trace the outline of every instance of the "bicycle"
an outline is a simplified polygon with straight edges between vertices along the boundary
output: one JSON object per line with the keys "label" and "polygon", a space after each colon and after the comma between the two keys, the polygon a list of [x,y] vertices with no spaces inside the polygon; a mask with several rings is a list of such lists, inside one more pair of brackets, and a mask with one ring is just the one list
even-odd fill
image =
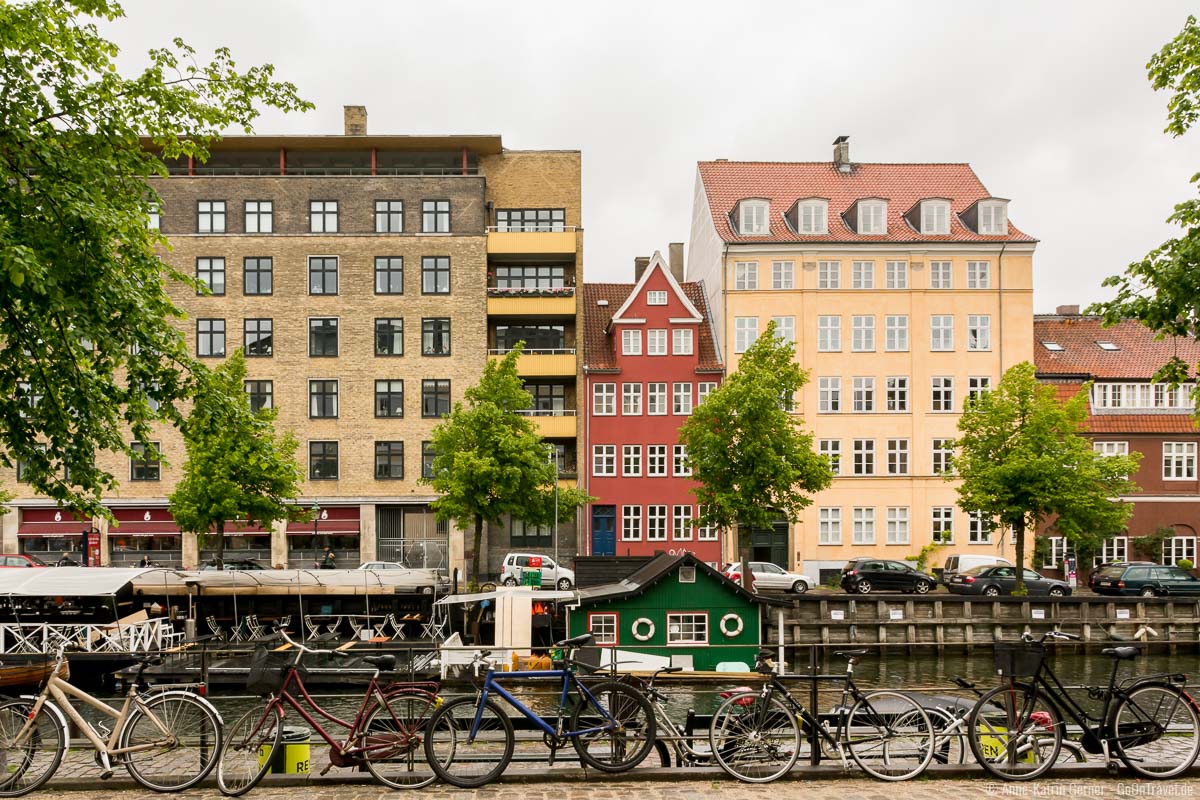
{"label": "bicycle", "polygon": [[756,671],[768,678],[760,690],[731,694],[717,710],[710,729],[710,749],[724,771],[743,782],[766,783],[782,777],[794,766],[806,737],[823,747],[827,755],[839,757],[844,769],[848,768],[847,753],[859,767],[872,776],[887,781],[907,780],[921,774],[931,762],[935,751],[935,734],[926,710],[905,694],[884,690],[863,693],[852,680],[854,668],[866,649],[834,652],[848,662],[840,701],[833,711],[837,722],[834,730],[797,702],[777,676],[770,651],[760,651],[756,659]]}
{"label": "bicycle", "polygon": [[[204,779],[212,769],[222,743],[222,719],[213,705],[193,691],[197,684],[172,684],[147,689],[143,680],[146,667],[162,663],[158,656],[148,655],[138,657],[138,669],[119,710],[68,683],[67,645],[59,646],[53,668],[43,682],[36,697],[0,702],[0,797],[17,797],[36,790],[50,780],[60,766],[69,746],[68,718],[96,752],[102,780],[112,776],[115,765],[123,765],[134,780],[154,792],[183,791]],[[74,699],[112,719],[111,724],[89,723],[71,703]]]}
{"label": "bicycle", "polygon": [[[375,668],[353,721],[347,722],[324,710],[309,694],[305,686],[300,661],[305,654],[349,656],[343,651],[312,648],[292,640],[286,631],[279,630],[276,635],[296,650],[294,658],[287,650],[256,650],[247,687],[266,696],[263,704],[247,712],[228,729],[218,760],[217,779],[219,789],[228,796],[240,796],[255,787],[269,770],[272,754],[280,746],[287,707],[293,708],[330,747],[330,762],[321,774],[325,775],[332,767],[365,766],[376,780],[394,789],[419,789],[437,779],[420,754],[425,725],[440,702],[437,682],[380,683],[380,674],[395,669],[396,655],[386,654],[362,659]],[[347,731],[344,741],[337,741],[308,710]],[[304,706],[291,692],[297,690]]]}
{"label": "bicycle", "polygon": [[[516,739],[513,723],[491,696],[498,696],[531,722],[550,752],[549,762],[553,765],[557,750],[571,743],[583,763],[605,772],[614,773],[630,770],[643,760],[654,744],[656,729],[654,712],[645,696],[627,684],[610,677],[590,689],[582,683],[574,670],[584,666],[573,660],[574,649],[592,644],[594,638],[589,632],[554,644],[565,656],[549,670],[530,670],[505,673],[505,678],[530,679],[555,679],[561,681],[556,713],[548,719],[525,706],[501,684],[497,673],[490,666],[474,697],[466,696],[451,700],[438,709],[429,724],[425,739],[426,760],[441,779],[459,788],[476,788],[493,780],[503,773],[514,758]],[[475,674],[486,665],[490,651],[482,651],[472,662]]]}
{"label": "bicycle", "polygon": [[1082,732],[1080,743],[1086,752],[1103,756],[1107,769],[1116,770],[1118,760],[1142,778],[1171,778],[1188,769],[1200,752],[1200,707],[1181,687],[1187,676],[1164,673],[1116,681],[1121,661],[1132,661],[1140,652],[1134,645],[1105,648],[1100,652],[1114,660],[1107,687],[1085,687],[1090,699],[1104,702],[1099,716],[1091,716],[1069,693],[1045,661],[1045,640],[1079,640],[1078,636],[1052,630],[1036,640],[1026,633],[1019,642],[996,642],[994,655],[998,673],[1007,678],[1007,683],[986,693],[976,702],[966,725],[973,755],[989,774],[1005,780],[1030,780],[1043,774],[1056,763],[1064,737],[1063,714],[1069,717]]}
{"label": "bicycle", "polygon": [[658,751],[662,767],[671,767],[670,753],[667,749],[668,744],[674,752],[676,766],[708,766],[712,764],[712,755],[710,751],[696,745],[697,736],[690,733],[690,711],[688,731],[681,730],[675,723],[667,712],[667,697],[656,688],[656,681],[660,675],[682,672],[683,667],[662,667],[652,673],[648,682],[632,677],[626,678],[635,689],[645,695],[650,701],[655,714],[656,728],[656,736],[654,748]]}

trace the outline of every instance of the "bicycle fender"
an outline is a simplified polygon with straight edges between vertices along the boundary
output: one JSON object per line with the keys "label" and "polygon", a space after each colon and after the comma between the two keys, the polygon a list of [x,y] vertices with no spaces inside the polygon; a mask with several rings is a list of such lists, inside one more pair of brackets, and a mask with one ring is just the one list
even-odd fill
{"label": "bicycle fender", "polygon": [[218,725],[218,730],[223,729],[224,723],[222,716],[215,706],[206,698],[197,693],[179,689],[172,689],[168,690],[158,691],[151,690],[142,694],[141,699],[146,702],[159,697],[180,696],[186,696],[199,702],[215,715]]}
{"label": "bicycle fender", "polygon": [[[43,708],[46,709],[57,722],[62,732],[64,739],[64,755],[69,752],[71,743],[69,726],[65,715],[48,696],[43,703]],[[31,705],[37,702],[38,695],[20,695],[19,699],[30,701]]]}

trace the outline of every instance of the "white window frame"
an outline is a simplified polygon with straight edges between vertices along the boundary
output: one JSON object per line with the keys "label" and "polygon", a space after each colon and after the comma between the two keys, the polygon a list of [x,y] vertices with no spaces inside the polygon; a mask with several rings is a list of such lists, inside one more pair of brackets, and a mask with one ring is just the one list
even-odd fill
{"label": "white window frame", "polygon": [[641,477],[642,473],[642,449],[641,445],[635,444],[626,444],[622,446],[622,475],[625,477]]}
{"label": "white window frame", "polygon": [[910,440],[906,438],[888,438],[887,443],[887,462],[886,469],[888,475],[897,476],[906,476],[911,474],[911,451]]}
{"label": "white window frame", "polygon": [[904,290],[909,288],[908,275],[908,262],[904,261],[888,260],[885,265],[885,285],[888,290]]}
{"label": "white window frame", "polygon": [[841,337],[841,315],[820,315],[818,319],[818,352],[840,352],[842,348]]}
{"label": "white window frame", "polygon": [[795,334],[795,316],[776,316],[771,318],[775,325],[775,336],[789,343],[794,345],[796,341]]}
{"label": "white window frame", "polygon": [[711,381],[697,383],[697,390],[696,405],[698,406],[703,403],[712,392],[716,390],[719,385],[718,382]]}
{"label": "white window frame", "polygon": [[967,334],[967,350],[974,352],[991,351],[991,327],[990,323],[991,319],[990,315],[968,315]]}
{"label": "white window frame", "polygon": [[693,384],[690,382],[674,382],[672,388],[672,414],[687,416],[691,414],[693,409],[692,398],[693,400]]}
{"label": "white window frame", "polygon": [[[705,645],[709,644],[709,617],[708,612],[668,612],[667,617],[667,646],[684,646]],[[673,624],[679,628],[678,634],[672,631]]]}
{"label": "white window frame", "polygon": [[954,506],[933,506],[931,510],[931,541],[935,543],[953,544],[954,538]]}
{"label": "white window frame", "polygon": [[875,533],[875,507],[853,507],[852,514],[853,519],[852,544],[856,546],[874,545],[876,540]]}
{"label": "white window frame", "polygon": [[1192,395],[1194,384],[1182,384],[1173,388],[1167,383],[1130,383],[1100,382],[1093,385],[1091,400],[1094,409],[1141,408],[1162,409],[1181,412],[1189,412],[1195,409]]}
{"label": "white window frame", "polygon": [[852,352],[875,352],[875,315],[853,315],[852,320]]}
{"label": "white window frame", "polygon": [[971,402],[977,399],[991,390],[991,383],[990,376],[969,376],[967,391],[965,398],[965,403]]}
{"label": "white window frame", "polygon": [[910,517],[910,508],[906,506],[899,506],[895,507],[887,507],[886,516],[886,545],[910,545],[911,534]]}
{"label": "white window frame", "polygon": [[954,315],[931,315],[930,328],[930,351],[935,352],[952,352],[954,348]]}
{"label": "white window frame", "polygon": [[1196,461],[1197,445],[1196,441],[1186,442],[1164,441],[1162,445],[1162,471],[1163,479],[1171,481],[1188,480],[1196,480]]}
{"label": "white window frame", "polygon": [[667,342],[668,329],[648,329],[646,339],[646,356],[664,356],[668,355]]}
{"label": "white window frame", "polygon": [[622,331],[622,355],[627,356],[642,356],[642,332],[638,329],[626,329]]}
{"label": "white window frame", "polygon": [[1129,536],[1114,536],[1104,540],[1100,553],[1095,558],[1094,563],[1118,561],[1127,561],[1129,549]]}
{"label": "white window frame", "polygon": [[873,290],[875,287],[875,262],[872,260],[856,260],[852,262],[852,281],[851,288],[857,290]]}
{"label": "white window frame", "polygon": [[1161,562],[1165,565],[1175,566],[1180,560],[1187,558],[1195,565],[1197,552],[1197,536],[1181,535],[1167,538],[1163,541]]}
{"label": "white window frame", "polygon": [[1046,536],[1048,546],[1046,553],[1045,563],[1040,566],[1044,569],[1049,569],[1060,568],[1067,558],[1074,555],[1074,547],[1069,543],[1065,537],[1059,536]]}
{"label": "white window frame", "polygon": [[955,381],[953,376],[932,376],[930,380],[930,408],[932,413],[949,413],[955,411],[954,400]]}
{"label": "white window frame", "polygon": [[852,453],[851,474],[855,476],[872,476],[877,474],[876,448],[874,439],[853,439],[852,444]]}
{"label": "white window frame", "polygon": [[647,292],[647,306],[666,306],[668,303],[668,293],[664,290],[651,290]]}
{"label": "white window frame", "polygon": [[1007,235],[1008,231],[1007,210],[1007,203],[991,201],[993,202],[980,202],[977,209],[978,219],[978,232],[983,235]]}
{"label": "white window frame", "polygon": [[885,350],[889,352],[905,352],[909,350],[909,315],[886,315],[885,320]]}
{"label": "white window frame", "polygon": [[876,382],[874,376],[859,376],[852,379],[852,412],[857,413],[873,413],[875,409]]}
{"label": "white window frame", "polygon": [[885,381],[885,402],[883,410],[889,413],[908,413],[910,409],[909,404],[909,376],[888,376]]}
{"label": "white window frame", "polygon": [[593,476],[600,477],[615,477],[617,473],[616,466],[616,444],[598,444],[593,446]]}
{"label": "white window frame", "polygon": [[837,546],[842,545],[842,532],[841,528],[842,516],[842,507],[821,507],[818,511],[819,528],[818,545]]}
{"label": "white window frame", "polygon": [[823,235],[828,233],[828,203],[823,200],[806,200],[799,203],[797,209],[797,217],[798,233],[805,235]]}
{"label": "white window frame", "polygon": [[[1128,455],[1128,441],[1093,441],[1093,447],[1094,451],[1104,456]],[[1115,559],[1106,559],[1109,560],[1117,560]]]}
{"label": "white window frame", "polygon": [[646,541],[667,541],[668,506],[659,504],[651,504],[646,507]]}
{"label": "white window frame", "polygon": [[738,230],[740,235],[747,236],[766,236],[770,234],[769,218],[770,214],[770,205],[767,200],[748,199],[740,201],[738,211]]}
{"label": "white window frame", "polygon": [[837,290],[841,288],[840,273],[841,262],[836,260],[823,260],[818,262],[818,289],[824,289]]}
{"label": "white window frame", "polygon": [[794,261],[772,261],[772,289],[777,290],[790,290],[795,288],[794,279]]}
{"label": "white window frame", "polygon": [[953,288],[953,261],[946,261],[938,260],[929,262],[929,288],[934,289],[945,290]]}
{"label": "white window frame", "polygon": [[735,262],[735,281],[734,289],[739,291],[746,290],[758,290],[758,273],[759,265],[757,261],[751,261],[749,262]]}
{"label": "white window frame", "polygon": [[926,235],[948,235],[950,231],[950,202],[943,200],[932,199],[921,201],[920,216],[921,234]]}
{"label": "white window frame", "polygon": [[622,416],[641,416],[643,412],[642,400],[643,392],[642,385],[640,382],[622,383]]}
{"label": "white window frame", "polygon": [[616,383],[598,383],[593,385],[592,412],[594,416],[616,416],[615,400],[616,396]]}
{"label": "white window frame", "polygon": [[991,520],[987,520],[981,512],[970,512],[968,515],[968,544],[992,544],[992,537],[995,527]]}
{"label": "white window frame", "polygon": [[687,459],[687,446],[679,443],[672,446],[672,472],[675,477],[691,477],[693,473],[690,463]]}
{"label": "white window frame", "polygon": [[626,505],[622,507],[622,520],[621,541],[641,541],[642,537],[642,507],[639,505]]}
{"label": "white window frame", "polygon": [[953,466],[952,462],[953,458],[954,448],[947,445],[953,439],[947,438],[934,438],[932,442],[931,459],[931,470],[935,476],[952,473]]}
{"label": "white window frame", "polygon": [[882,200],[864,200],[858,202],[857,215],[857,233],[861,235],[885,235],[887,231],[887,202]]}
{"label": "white window frame", "polygon": [[619,614],[612,612],[588,612],[587,617],[588,629],[594,638],[594,645],[599,646],[614,647],[619,644]]}
{"label": "white window frame", "polygon": [[746,352],[754,343],[758,337],[758,317],[735,317],[735,345],[734,350],[735,354],[740,354]]}
{"label": "white window frame", "polygon": [[668,384],[665,382],[648,382],[646,385],[646,414],[652,416],[666,415],[668,413],[667,404],[668,400],[667,391]]}
{"label": "white window frame", "polygon": [[669,475],[667,457],[667,445],[663,444],[646,445],[646,477],[666,477]]}
{"label": "white window frame", "polygon": [[841,377],[818,377],[818,413],[841,413]]}
{"label": "white window frame", "polygon": [[830,465],[831,471],[834,476],[838,476],[842,474],[842,456],[841,439],[820,439],[818,442],[818,453],[826,458]]}
{"label": "white window frame", "polygon": [[693,530],[691,524],[693,517],[693,507],[690,505],[674,505],[672,519],[672,539],[675,541],[692,541],[694,536]]}
{"label": "white window frame", "polygon": [[680,355],[691,356],[694,352],[694,341],[693,330],[690,328],[677,328],[672,330],[672,351],[673,355]]}
{"label": "white window frame", "polygon": [[973,260],[967,262],[967,288],[974,290],[986,290],[991,288],[990,275],[990,261],[981,261]]}

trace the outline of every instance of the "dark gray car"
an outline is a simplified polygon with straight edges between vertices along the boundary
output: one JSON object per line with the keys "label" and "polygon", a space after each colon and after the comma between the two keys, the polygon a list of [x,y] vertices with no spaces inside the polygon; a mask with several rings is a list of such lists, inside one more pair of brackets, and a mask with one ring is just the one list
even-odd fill
{"label": "dark gray car", "polygon": [[[951,576],[945,583],[950,592],[958,594],[990,596],[1011,595],[1016,584],[1016,568],[1009,566],[982,566]],[[1064,581],[1045,577],[1032,570],[1024,569],[1023,579],[1029,595],[1054,596],[1066,596],[1071,594],[1071,586]]]}

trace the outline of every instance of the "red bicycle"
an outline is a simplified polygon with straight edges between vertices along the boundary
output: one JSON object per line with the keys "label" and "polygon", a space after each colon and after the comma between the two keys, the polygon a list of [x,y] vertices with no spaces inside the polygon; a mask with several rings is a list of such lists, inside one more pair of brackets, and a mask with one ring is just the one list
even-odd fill
{"label": "red bicycle", "polygon": [[[226,730],[217,765],[218,786],[225,795],[240,796],[258,784],[271,766],[271,755],[281,744],[286,707],[291,706],[330,746],[330,763],[326,768],[364,765],[377,780],[390,788],[409,789],[425,787],[437,777],[422,756],[424,731],[433,712],[441,703],[436,682],[380,682],[380,674],[395,668],[395,656],[390,654],[367,657],[363,660],[375,668],[353,721],[347,722],[322,709],[306,691],[301,658],[307,654],[348,655],[342,651],[313,649],[294,641],[282,630],[280,636],[295,649],[295,656],[285,650],[270,651],[260,647],[255,653],[247,686],[255,694],[265,695],[263,703],[250,710]],[[344,741],[337,741],[310,711],[347,731]]]}

